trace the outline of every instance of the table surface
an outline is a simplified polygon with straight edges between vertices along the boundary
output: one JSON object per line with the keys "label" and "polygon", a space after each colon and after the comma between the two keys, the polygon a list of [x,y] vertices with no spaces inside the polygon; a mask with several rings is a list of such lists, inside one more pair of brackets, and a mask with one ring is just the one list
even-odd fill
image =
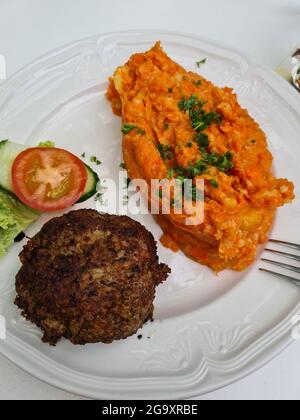
{"label": "table surface", "polygon": [[[220,42],[239,51],[255,62],[273,69],[300,40],[299,22],[300,16],[300,4],[299,0],[180,0],[76,0],[0,0],[0,54],[5,56],[7,63],[7,75],[9,76],[27,63],[50,50],[75,40],[95,34],[120,30],[137,29],[159,29],[188,32]],[[199,399],[288,399],[300,399],[300,364],[298,360],[300,345],[300,340],[258,372],[235,384]],[[0,356],[0,400],[9,399],[79,399],[79,397],[61,391],[43,383],[28,375]]]}

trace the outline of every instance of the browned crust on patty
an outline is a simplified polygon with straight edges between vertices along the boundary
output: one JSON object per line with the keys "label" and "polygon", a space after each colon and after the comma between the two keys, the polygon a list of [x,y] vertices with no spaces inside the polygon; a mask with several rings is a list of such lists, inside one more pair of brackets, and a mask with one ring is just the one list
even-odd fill
{"label": "browned crust on patty", "polygon": [[166,280],[170,270],[166,265],[158,262],[156,243],[152,235],[142,225],[126,216],[116,216],[99,213],[93,210],[77,210],[47,222],[39,233],[27,243],[20,255],[22,267],[16,277],[16,287],[17,295],[15,303],[23,311],[23,315],[44,331],[43,341],[55,345],[63,336],[75,344],[81,344],[101,342],[107,343],[133,335],[148,320],[152,318],[155,293],[155,286]]}

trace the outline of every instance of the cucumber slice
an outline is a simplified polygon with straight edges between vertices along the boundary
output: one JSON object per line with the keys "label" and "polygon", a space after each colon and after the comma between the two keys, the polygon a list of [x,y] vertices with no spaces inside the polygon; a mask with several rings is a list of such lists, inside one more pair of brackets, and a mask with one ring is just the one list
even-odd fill
{"label": "cucumber slice", "polygon": [[89,199],[96,194],[97,190],[97,185],[99,181],[99,177],[96,172],[93,171],[89,166],[85,164],[86,169],[87,171],[88,177],[84,193],[81,197],[77,202],[77,203],[81,203],[88,200]]}
{"label": "cucumber slice", "polygon": [[13,193],[11,174],[11,170],[13,163],[15,159],[22,151],[26,149],[26,146],[10,142],[9,140],[0,141],[0,187],[9,192]]}

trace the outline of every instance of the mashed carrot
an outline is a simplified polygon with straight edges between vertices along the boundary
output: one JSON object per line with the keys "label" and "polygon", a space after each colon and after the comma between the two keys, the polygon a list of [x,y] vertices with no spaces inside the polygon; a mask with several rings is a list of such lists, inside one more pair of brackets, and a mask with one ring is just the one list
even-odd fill
{"label": "mashed carrot", "polygon": [[[124,66],[118,68],[111,79],[106,97],[111,101],[113,110],[117,115],[122,116],[124,126],[127,130],[123,139],[123,150],[124,160],[131,179],[142,178],[150,183],[151,179],[164,179],[171,173],[174,178],[178,177],[178,167],[182,173],[191,173],[194,180],[198,178],[205,180],[205,218],[202,224],[195,226],[186,226],[182,217],[173,213],[169,215],[159,214],[156,218],[164,233],[162,244],[174,250],[181,249],[186,255],[218,272],[227,268],[242,270],[246,268],[253,262],[258,245],[266,241],[275,216],[276,208],[292,201],[294,197],[294,185],[286,179],[276,179],[271,170],[272,156],[268,148],[265,134],[245,109],[241,108],[232,89],[216,87],[210,82],[197,74],[187,71],[170,59],[157,43],[149,52],[138,54],[134,54]],[[188,110],[197,105],[206,124],[197,131]],[[199,162],[205,162],[203,169]]]}

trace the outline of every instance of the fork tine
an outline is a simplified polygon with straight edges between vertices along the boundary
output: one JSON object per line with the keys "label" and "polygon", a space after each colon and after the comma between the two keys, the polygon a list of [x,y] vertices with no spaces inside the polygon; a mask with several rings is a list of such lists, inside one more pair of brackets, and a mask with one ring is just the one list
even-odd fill
{"label": "fork tine", "polygon": [[299,287],[300,287],[300,280],[297,279],[289,276],[278,273],[265,269],[259,268],[260,271],[265,272],[282,279],[285,279],[291,282]]}
{"label": "fork tine", "polygon": [[283,256],[287,257],[288,258],[293,260],[300,261],[300,256],[284,252],[271,249],[267,248],[264,250],[266,251],[277,254]]}
{"label": "fork tine", "polygon": [[278,266],[282,268],[284,268],[297,273],[300,273],[300,267],[296,267],[291,265],[268,259],[262,258],[262,261]]}
{"label": "fork tine", "polygon": [[283,241],[278,240],[270,239],[270,242],[277,243],[275,244],[280,244],[290,247],[294,249],[300,250],[300,245],[298,244],[293,243],[289,242]]}

